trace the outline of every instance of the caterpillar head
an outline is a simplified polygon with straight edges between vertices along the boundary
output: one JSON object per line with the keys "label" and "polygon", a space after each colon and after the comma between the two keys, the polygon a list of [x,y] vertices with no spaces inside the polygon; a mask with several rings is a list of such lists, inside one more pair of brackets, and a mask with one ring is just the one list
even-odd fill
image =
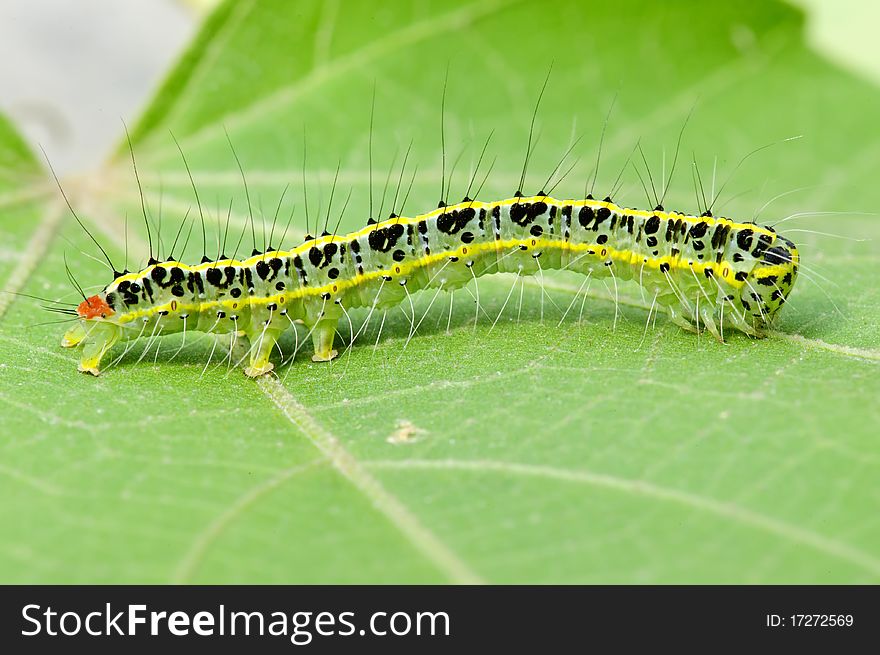
{"label": "caterpillar head", "polygon": [[77,314],[81,319],[88,320],[99,320],[108,318],[115,313],[108,303],[105,294],[99,294],[88,298],[78,305],[77,310]]}
{"label": "caterpillar head", "polygon": [[81,358],[79,366],[80,371],[98,375],[100,362],[105,353],[110,350],[123,334],[120,327],[112,318],[115,313],[108,301],[107,294],[103,292],[86,299],[77,306],[76,314],[80,320],[64,334],[61,343],[62,347],[68,348],[82,346]]}
{"label": "caterpillar head", "polygon": [[794,243],[785,237],[778,236],[773,246],[767,249],[748,275],[742,288],[739,299],[747,317],[756,328],[761,329],[769,326],[780,308],[784,304],[796,281],[799,265],[799,253]]}

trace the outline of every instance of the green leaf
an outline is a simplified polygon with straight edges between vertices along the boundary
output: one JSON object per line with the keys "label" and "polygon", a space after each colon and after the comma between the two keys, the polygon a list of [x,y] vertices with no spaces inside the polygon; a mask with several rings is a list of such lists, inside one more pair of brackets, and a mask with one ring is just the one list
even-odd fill
{"label": "green leaf", "polygon": [[[7,582],[880,582],[880,455],[877,448],[879,378],[877,216],[847,214],[797,216],[781,224],[801,246],[806,269],[774,334],[761,342],[736,334],[723,344],[677,330],[661,316],[651,323],[637,286],[582,285],[577,276],[549,272],[509,294],[513,278],[485,278],[453,297],[416,296],[416,315],[428,314],[409,343],[410,322],[402,312],[390,311],[381,331],[375,315],[350,351],[331,364],[313,364],[303,352],[280,375],[253,382],[221,362],[208,337],[169,338],[145,352],[146,338],[97,379],[76,373],[76,354],[57,347],[63,325],[33,325],[49,319],[31,300],[1,301],[0,367],[3,435],[0,445],[0,580]],[[336,166],[341,172],[327,229],[332,229],[350,189],[352,194],[339,230],[361,227],[389,174],[395,190],[403,154],[413,139],[397,210],[418,164],[405,207],[410,214],[436,207],[441,182],[440,103],[448,70],[445,111],[446,163],[453,196],[463,195],[486,135],[495,130],[482,170],[498,158],[479,197],[507,197],[516,189],[535,100],[552,61],[549,87],[540,108],[526,188],[536,191],[573,139],[583,135],[568,162],[581,158],[555,195],[582,197],[610,106],[595,193],[608,193],[639,139],[657,184],[669,172],[679,133],[692,112],[665,205],[694,212],[693,158],[707,188],[731,177],[716,208],[748,221],[766,201],[786,191],[758,216],[769,224],[799,212],[872,212],[880,203],[877,87],[824,61],[803,44],[803,16],[787,5],[763,1],[724,3],[599,1],[371,3],[226,1],[216,9],[131,133],[151,220],[163,226],[152,247],[166,254],[187,211],[188,258],[201,257],[202,239],[190,182],[170,132],[188,157],[206,218],[208,251],[215,253],[231,205],[228,251],[243,233],[241,252],[252,249],[247,200],[225,133],[243,164],[261,249],[285,184],[273,246],[295,205],[287,246],[305,234],[303,169],[310,203],[310,231],[322,230]],[[110,281],[97,251],[53,195],[10,200],[30,183],[37,166],[0,124],[5,186],[1,186],[4,288],[76,303],[63,258],[88,292]],[[64,183],[73,203],[115,260],[132,268],[144,264],[148,245],[127,146],[125,139],[101,171]],[[641,205],[647,201],[630,167],[614,200]],[[800,134],[804,138],[772,146],[737,164],[751,150]],[[376,89],[370,172],[370,103]],[[368,312],[354,313],[355,331]]]}

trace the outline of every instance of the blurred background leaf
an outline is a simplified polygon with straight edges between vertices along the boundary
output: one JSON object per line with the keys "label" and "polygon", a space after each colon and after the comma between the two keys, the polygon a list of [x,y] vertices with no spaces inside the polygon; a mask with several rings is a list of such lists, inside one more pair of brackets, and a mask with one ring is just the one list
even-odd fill
{"label": "blurred background leaf", "polygon": [[[375,316],[354,347],[332,365],[315,365],[301,354],[287,372],[255,383],[213,358],[211,339],[169,340],[146,354],[141,343],[98,380],[78,375],[73,354],[57,348],[63,325],[34,325],[50,319],[32,301],[4,299],[0,355],[3,439],[0,445],[0,579],[12,582],[876,582],[880,576],[877,414],[878,309],[876,215],[796,216],[782,225],[802,247],[808,270],[772,338],[758,342],[735,334],[725,346],[671,328],[662,316],[650,326],[638,288],[615,289],[556,273],[526,283],[501,313],[512,278],[488,278],[453,297],[418,296],[416,309],[427,316],[406,348],[409,320],[390,311],[381,333]],[[325,220],[345,231],[362,225],[390,177],[382,214],[398,186],[408,214],[436,207],[440,189],[440,100],[447,72],[446,137],[452,195],[463,195],[487,135],[495,131],[484,164],[495,162],[480,198],[510,196],[518,182],[532,107],[552,62],[552,76],[539,116],[527,190],[536,191],[569,145],[581,136],[556,195],[583,196],[610,107],[596,191],[604,196],[624,169],[618,202],[644,205],[644,193],[625,161],[640,140],[656,181],[669,171],[679,131],[691,114],[666,205],[694,212],[693,158],[706,185],[720,188],[744,154],[794,135],[804,138],[767,149],[736,170],[719,201],[720,213],[748,220],[769,200],[786,192],[758,216],[770,223],[800,212],[873,212],[878,205],[876,120],[880,99],[876,86],[827,62],[804,45],[802,14],[780,3],[615,2],[278,2],[219,3],[131,132],[151,217],[165,253],[188,210],[189,258],[202,255],[202,239],[190,183],[169,131],[177,137],[190,163],[208,223],[208,252],[216,252],[231,203],[229,241],[252,249],[246,198],[225,133],[243,163],[256,216],[256,248],[265,245],[284,186],[276,234],[293,214],[285,246],[304,235],[307,188],[312,231]],[[64,273],[64,255],[90,292],[109,280],[94,251],[12,133],[0,125],[6,186],[1,186],[4,288],[76,302]],[[122,144],[100,170],[64,181],[75,206],[118,261],[140,267],[149,253],[126,144]],[[376,89],[372,168],[368,158],[370,98]],[[328,211],[330,185],[338,165],[340,186]],[[407,169],[400,178],[401,160],[412,142]],[[352,316],[356,331],[367,312]]]}

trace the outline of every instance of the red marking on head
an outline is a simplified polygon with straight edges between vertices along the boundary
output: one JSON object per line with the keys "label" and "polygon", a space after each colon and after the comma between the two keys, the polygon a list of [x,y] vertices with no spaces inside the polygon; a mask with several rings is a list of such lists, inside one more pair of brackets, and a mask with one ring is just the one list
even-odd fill
{"label": "red marking on head", "polygon": [[97,294],[80,303],[77,309],[77,314],[82,318],[86,319],[105,318],[114,314],[113,311],[102,297]]}

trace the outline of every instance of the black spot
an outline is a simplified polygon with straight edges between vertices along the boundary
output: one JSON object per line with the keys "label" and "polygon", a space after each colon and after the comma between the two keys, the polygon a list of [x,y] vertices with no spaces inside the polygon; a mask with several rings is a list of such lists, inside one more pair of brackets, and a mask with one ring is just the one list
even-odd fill
{"label": "black spot", "polygon": [[428,233],[428,228],[427,223],[424,219],[418,223],[417,228],[418,226],[418,232],[423,235]]}
{"label": "black spot", "polygon": [[320,265],[323,260],[323,252],[319,248],[312,246],[308,253],[309,260],[312,265],[316,267]]}
{"label": "black spot", "polygon": [[394,261],[399,262],[403,261],[404,260],[406,255],[404,251],[398,249],[393,252],[392,257]]}
{"label": "black spot", "polygon": [[336,268],[330,268],[327,273],[328,277],[331,279],[336,279],[339,275],[339,270]]}
{"label": "black spot", "polygon": [[474,239],[474,234],[471,232],[466,231],[461,234],[460,238],[463,243],[471,243]]}
{"label": "black spot", "polygon": [[665,262],[660,264],[659,270],[664,273],[668,272],[670,269],[670,265]]}
{"label": "black spot", "polygon": [[660,224],[659,216],[653,215],[644,223],[644,232],[647,234],[653,234],[659,230]]}
{"label": "black spot", "polygon": [[726,242],[731,228],[729,225],[722,225],[718,224],[713,233],[711,241],[712,248],[719,251]]}
{"label": "black spot", "polygon": [[765,234],[758,235],[758,242],[752,252],[752,256],[757,258],[761,257],[768,248],[773,241],[773,236]]}
{"label": "black spot", "polygon": [[775,286],[778,280],[778,276],[772,275],[763,277],[757,279],[758,285],[771,286]]}
{"label": "black spot", "polygon": [[743,250],[750,250],[753,242],[754,230],[746,228],[739,231],[736,238],[737,244],[738,247]]}
{"label": "black spot", "polygon": [[263,260],[261,260],[256,263],[256,271],[259,278],[265,280],[269,274],[271,270],[268,264]]}
{"label": "black spot", "polygon": [[462,210],[456,210],[440,214],[437,218],[436,224],[438,231],[451,235],[458,232],[471,220],[477,215],[473,208],[466,208]]}
{"label": "black spot", "polygon": [[744,261],[744,257],[741,253],[737,252],[733,254],[733,261],[737,263]]}
{"label": "black spot", "polygon": [[782,246],[774,246],[764,253],[764,263],[772,265],[781,264],[787,264],[791,262],[791,252]]}
{"label": "black spot", "polygon": [[217,268],[210,268],[206,270],[205,276],[207,280],[211,285],[215,286],[219,285],[223,277],[221,270]]}
{"label": "black spot", "polygon": [[742,271],[735,273],[735,279],[738,281],[744,281],[746,280],[748,276],[747,272],[743,271]]}
{"label": "black spot", "polygon": [[599,234],[601,235],[598,235],[596,240],[598,244],[605,244],[608,240],[608,236],[604,234]]}
{"label": "black spot", "polygon": [[547,211],[548,207],[546,203],[542,201],[534,203],[530,206],[528,211],[530,219],[534,220],[536,218],[542,215]]}
{"label": "black spot", "polygon": [[580,224],[583,228],[588,228],[589,225],[595,217],[595,212],[591,207],[587,206],[583,206],[579,211],[578,216],[578,220]]}
{"label": "black spot", "polygon": [[240,297],[242,292],[240,288],[236,287],[235,287],[230,290],[230,294],[233,298],[237,298]]}
{"label": "black spot", "polygon": [[530,234],[535,237],[540,237],[543,233],[543,228],[541,225],[535,224],[530,229]]}
{"label": "black spot", "polygon": [[711,278],[714,276],[714,272],[712,268],[705,268],[704,270],[704,274],[706,278]]}
{"label": "black spot", "polygon": [[170,279],[172,283],[176,283],[184,281],[184,273],[182,269],[175,266],[170,269]]}
{"label": "black spot", "polygon": [[282,281],[278,281],[275,286],[276,290],[281,291],[285,290],[285,283]]}
{"label": "black spot", "polygon": [[151,275],[152,279],[158,283],[160,283],[165,277],[167,272],[166,269],[160,266],[152,268]]}
{"label": "black spot", "polygon": [[227,266],[224,268],[225,278],[226,278],[223,285],[224,288],[227,287],[234,282],[236,274],[236,269],[232,266]]}
{"label": "black spot", "polygon": [[707,233],[708,229],[708,222],[702,221],[690,227],[689,233],[692,238],[702,238]]}
{"label": "black spot", "polygon": [[176,285],[171,288],[171,292],[174,296],[178,297],[182,297],[185,293],[182,287],[178,285]]}
{"label": "black spot", "polygon": [[352,252],[357,253],[359,253],[360,249],[360,245],[358,240],[352,240],[349,245]]}
{"label": "black spot", "polygon": [[791,286],[792,282],[792,274],[793,273],[789,272],[783,277],[783,284],[787,286]]}
{"label": "black spot", "polygon": [[509,214],[511,221],[518,225],[523,226],[527,225],[530,221],[529,212],[530,205],[526,204],[514,203],[509,207]]}
{"label": "black spot", "polygon": [[688,233],[688,224],[678,217],[675,221],[674,229],[673,240],[677,242]]}
{"label": "black spot", "polygon": [[657,246],[658,242],[657,238],[655,236],[651,236],[646,239],[646,243],[648,247],[653,248]]}
{"label": "black spot", "polygon": [[702,241],[696,240],[692,242],[692,246],[694,250],[699,251],[703,250],[705,246],[705,245]]}
{"label": "black spot", "polygon": [[132,282],[130,286],[130,292],[134,294],[136,294],[140,293],[141,289],[141,287],[138,283]]}
{"label": "black spot", "polygon": [[611,215],[611,211],[606,207],[600,207],[596,212],[596,218],[593,227],[594,230],[598,230],[599,226],[601,222],[608,219]]}
{"label": "black spot", "polygon": [[[191,292],[196,292],[196,291],[200,294],[204,294],[204,287],[202,278],[200,273],[195,271],[190,273],[187,284]],[[150,291],[148,288],[148,292]]]}

